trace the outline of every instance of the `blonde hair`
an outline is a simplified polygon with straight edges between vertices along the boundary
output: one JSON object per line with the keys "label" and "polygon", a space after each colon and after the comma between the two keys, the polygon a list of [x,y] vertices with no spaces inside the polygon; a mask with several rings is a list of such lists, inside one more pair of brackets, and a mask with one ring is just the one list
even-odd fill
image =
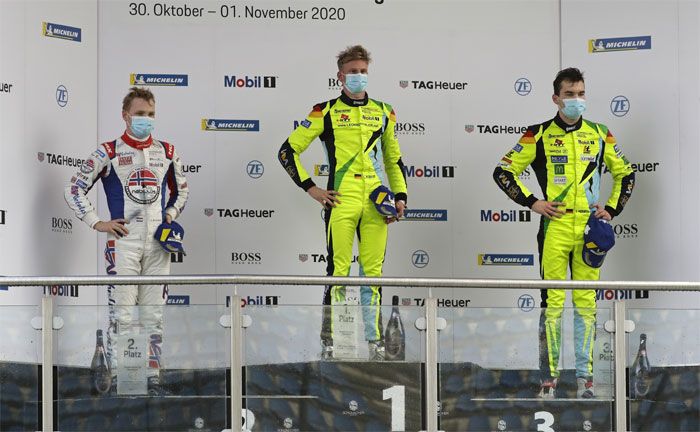
{"label": "blonde hair", "polygon": [[341,70],[344,65],[349,62],[356,60],[363,60],[369,63],[371,62],[371,57],[369,52],[365,48],[360,45],[356,45],[354,46],[350,46],[348,47],[337,55],[337,61],[338,69]]}
{"label": "blonde hair", "polygon": [[123,111],[129,111],[132,101],[137,98],[143,99],[149,102],[155,102],[155,98],[153,94],[149,89],[136,87],[132,87],[124,98],[122,107]]}

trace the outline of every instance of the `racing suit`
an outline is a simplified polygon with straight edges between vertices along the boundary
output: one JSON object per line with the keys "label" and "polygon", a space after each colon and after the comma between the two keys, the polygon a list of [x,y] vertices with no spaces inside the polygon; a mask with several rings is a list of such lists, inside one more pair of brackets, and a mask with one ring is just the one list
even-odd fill
{"label": "racing suit", "polygon": [[[348,276],[350,268],[354,238],[357,233],[358,242],[360,273],[370,277],[381,277],[385,253],[388,229],[384,217],[380,215],[368,195],[384,181],[381,163],[383,162],[390,188],[395,194],[395,200],[407,200],[407,190],[404,169],[398,141],[395,136],[396,117],[391,105],[366,97],[362,100],[353,100],[343,93],[340,97],[315,105],[309,115],[294,131],[279,149],[279,161],[297,185],[307,191],[315,184],[301,163],[299,156],[318,137],[324,143],[329,165],[329,175],[327,189],[339,192],[341,205],[326,208],[324,216],[326,229],[327,254],[327,276]],[[360,301],[363,306],[363,318],[366,341],[382,341],[381,296],[381,286],[361,287]],[[332,346],[332,308],[324,308],[321,333],[322,344]],[[329,286],[324,289],[323,305],[331,305],[345,300],[345,287]]]}
{"label": "racing suit", "polygon": [[[143,141],[139,141],[125,133],[119,139],[99,145],[79,169],[66,188],[65,199],[78,218],[92,228],[100,220],[94,207],[87,198],[87,194],[98,179],[102,180],[112,221],[121,218],[127,219],[129,234],[121,238],[109,234],[105,251],[106,269],[108,275],[167,275],[170,271],[170,256],[154,238],[155,229],[163,222],[166,213],[174,219],[179,216],[187,200],[188,190],[180,159],[173,145],[149,137]],[[163,307],[167,299],[167,285],[122,285],[108,287],[110,327],[107,339],[107,349],[113,373],[116,374],[116,352],[112,332],[121,336],[130,333],[133,321],[134,306],[138,304],[140,320],[149,338],[149,376],[157,376],[159,371],[162,337]],[[166,187],[170,193],[166,202]]]}
{"label": "racing suit", "polygon": [[[634,171],[617,145],[614,137],[606,126],[580,118],[576,124],[568,125],[557,115],[554,119],[529,127],[517,144],[502,158],[493,175],[498,186],[512,199],[519,204],[530,208],[538,200],[520,180],[519,176],[527,166],[531,165],[546,200],[563,202],[565,214],[560,218],[547,219],[541,216],[538,237],[538,247],[541,277],[546,280],[565,280],[570,268],[572,280],[599,280],[599,269],[590,267],[582,261],[583,232],[591,212],[591,205],[598,203],[601,172],[610,171],[614,181],[611,194],[604,208],[614,217],[620,214],[630,197],[634,186]],[[541,290],[541,312],[539,329],[540,351],[540,369],[543,381],[557,378],[561,343],[561,318],[565,297],[565,290]],[[596,290],[574,290],[572,295],[574,306],[574,338],[577,378],[592,378],[593,344],[595,334]]]}

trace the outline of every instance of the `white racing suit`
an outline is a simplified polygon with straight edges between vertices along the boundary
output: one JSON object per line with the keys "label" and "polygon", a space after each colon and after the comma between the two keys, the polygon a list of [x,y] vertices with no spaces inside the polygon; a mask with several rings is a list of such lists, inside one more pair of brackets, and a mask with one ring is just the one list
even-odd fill
{"label": "white racing suit", "polygon": [[[78,218],[91,227],[100,221],[95,209],[86,196],[97,180],[102,180],[112,220],[122,218],[127,219],[129,234],[121,239],[109,234],[105,253],[107,275],[167,275],[170,271],[170,256],[154,238],[155,231],[162,222],[166,213],[174,219],[179,216],[187,200],[188,190],[180,159],[172,145],[149,137],[144,141],[139,141],[126,134],[114,141],[101,144],[82,165],[65,189],[65,199]],[[120,285],[108,287],[110,328],[107,334],[107,350],[113,375],[117,371],[114,333],[124,335],[132,331],[137,304],[141,324],[149,339],[149,365],[148,376],[157,376],[159,372],[162,337],[163,307],[167,299],[167,285]],[[170,192],[166,198],[166,187]]]}

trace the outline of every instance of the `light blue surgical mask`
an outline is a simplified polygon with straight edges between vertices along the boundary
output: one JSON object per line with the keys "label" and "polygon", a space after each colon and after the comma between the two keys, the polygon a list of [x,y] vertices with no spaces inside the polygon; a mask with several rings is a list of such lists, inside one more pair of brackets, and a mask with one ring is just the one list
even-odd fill
{"label": "light blue surgical mask", "polygon": [[146,116],[131,116],[131,124],[130,128],[135,137],[139,139],[144,139],[148,137],[151,133],[154,128],[154,124],[155,120],[153,118]]}
{"label": "light blue surgical mask", "polygon": [[351,93],[356,94],[363,92],[366,89],[368,81],[368,74],[345,74],[345,86]]}
{"label": "light blue surgical mask", "polygon": [[586,100],[579,98],[575,98],[571,99],[562,99],[564,106],[562,109],[563,114],[568,118],[572,120],[577,120],[583,113],[586,109]]}

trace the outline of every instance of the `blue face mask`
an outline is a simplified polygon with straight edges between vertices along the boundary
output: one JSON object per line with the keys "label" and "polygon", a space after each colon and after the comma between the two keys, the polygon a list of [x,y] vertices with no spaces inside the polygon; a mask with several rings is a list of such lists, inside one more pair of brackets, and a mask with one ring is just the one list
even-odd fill
{"label": "blue face mask", "polygon": [[583,113],[586,109],[586,100],[579,98],[575,98],[571,99],[562,99],[564,106],[562,109],[563,114],[568,118],[574,120],[578,119]]}
{"label": "blue face mask", "polygon": [[345,74],[345,86],[351,93],[356,94],[363,92],[366,89],[368,80],[368,74]]}
{"label": "blue face mask", "polygon": [[147,138],[151,133],[154,128],[154,119],[150,117],[144,116],[131,116],[131,131],[137,139],[142,139]]}

